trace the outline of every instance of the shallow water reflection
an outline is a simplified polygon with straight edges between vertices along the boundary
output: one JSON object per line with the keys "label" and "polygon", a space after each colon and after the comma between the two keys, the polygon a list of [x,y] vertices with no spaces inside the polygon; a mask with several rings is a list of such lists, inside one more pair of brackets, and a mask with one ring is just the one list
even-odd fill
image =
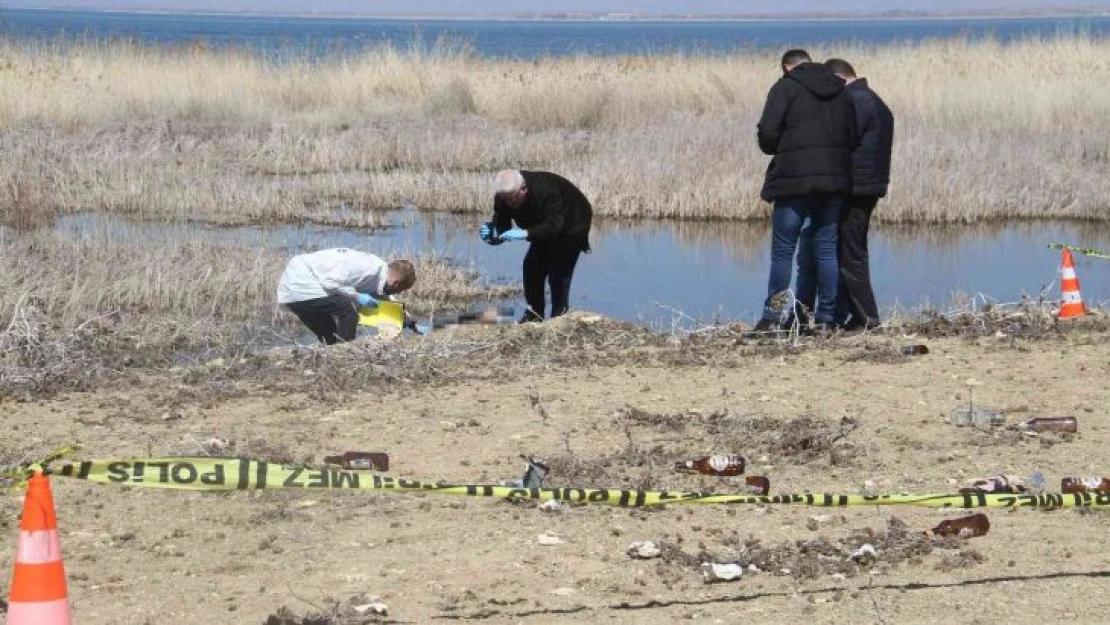
{"label": "shallow water reflection", "polygon": [[[572,291],[572,306],[657,325],[726,319],[754,320],[765,294],[769,258],[769,225],[765,223],[614,222],[599,222],[591,236],[594,253],[581,258]],[[1045,248],[1050,243],[1063,243],[1104,250],[1110,249],[1110,228],[1103,224],[1064,222],[946,226],[876,226],[871,238],[873,283],[884,312],[896,305],[913,309],[930,302],[944,310],[955,294],[982,294],[1002,302],[1014,302],[1024,294],[1035,297],[1045,288],[1050,299],[1058,298],[1057,270],[1061,253]],[[372,232],[313,226],[214,228],[193,224],[135,223],[98,215],[73,216],[59,220],[57,228],[74,236],[156,240],[160,237],[203,237],[228,244],[285,248],[289,252],[335,246],[356,247],[388,255],[438,254],[478,271],[491,282],[518,281],[526,244],[485,245],[475,235],[481,216],[420,213],[405,209],[391,214],[392,229]],[[1091,305],[1110,302],[1110,261],[1075,257],[1084,299]]]}

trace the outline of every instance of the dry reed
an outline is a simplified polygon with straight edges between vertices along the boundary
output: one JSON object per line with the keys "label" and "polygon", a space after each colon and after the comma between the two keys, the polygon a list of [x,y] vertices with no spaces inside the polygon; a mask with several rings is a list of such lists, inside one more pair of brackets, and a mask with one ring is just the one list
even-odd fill
{"label": "dry reed", "polygon": [[[23,306],[34,306],[58,328],[69,329],[90,318],[110,313],[162,317],[197,326],[197,334],[203,334],[205,323],[248,321],[275,323],[292,318],[281,311],[275,300],[276,285],[289,255],[272,249],[196,240],[114,240],[101,235],[74,238],[61,233],[39,232],[0,240],[0,249],[6,262],[0,265],[0,319],[13,319]],[[442,259],[426,256],[412,258],[417,270],[418,284],[401,298],[418,313],[464,304],[469,301],[509,296],[516,291],[515,287],[489,287],[479,282],[477,274],[446,264]],[[408,257],[403,251],[376,251],[385,258]]]}
{"label": "dry reed", "polygon": [[[487,173],[501,167],[541,168],[563,173],[580,184],[604,216],[751,220],[769,214],[757,194],[767,159],[755,148],[754,129],[766,91],[778,74],[776,53],[557,58],[534,61],[484,60],[465,53],[413,54],[385,47],[351,58],[271,63],[241,52],[216,52],[200,48],[153,49],[129,44],[34,45],[0,41],[0,184],[28,182],[51,211],[105,210],[149,217],[232,223],[303,220],[374,225],[369,209],[393,208],[410,201],[422,209],[468,212],[488,210]],[[1011,42],[944,40],[876,47],[850,44],[812,48],[814,55],[848,57],[892,107],[898,119],[892,190],[877,216],[884,221],[943,222],[1060,217],[1103,220],[1108,217],[1110,147],[1110,92],[1101,87],[1110,77],[1110,40],[1078,37]]]}

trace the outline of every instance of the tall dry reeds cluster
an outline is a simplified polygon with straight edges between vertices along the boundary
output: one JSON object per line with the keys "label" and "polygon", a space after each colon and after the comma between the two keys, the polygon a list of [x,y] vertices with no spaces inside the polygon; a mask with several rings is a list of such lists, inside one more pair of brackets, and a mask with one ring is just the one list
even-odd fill
{"label": "tall dry reeds cluster", "polygon": [[[329,61],[294,59],[275,64],[244,53],[188,47],[165,50],[126,44],[6,44],[0,44],[0,183],[29,184],[51,211],[105,210],[146,218],[190,219],[224,223],[308,220],[355,225],[376,225],[370,210],[410,203],[427,210],[478,211],[488,209],[487,173],[501,167],[543,168],[563,173],[581,185],[604,216],[750,220],[769,213],[757,196],[767,158],[755,147],[754,130],[767,89],[778,77],[777,52],[707,56],[685,55],[560,58],[524,61],[482,59],[466,53],[422,54],[385,47]],[[1110,193],[1110,89],[1110,40],[1080,37],[1012,42],[946,40],[878,47],[850,44],[812,48],[813,55],[847,57],[890,104],[898,120],[892,191],[877,217],[885,221],[944,222],[1053,217],[1107,219]]]}
{"label": "tall dry reeds cluster", "polygon": [[[282,250],[200,240],[161,238],[157,240],[119,240],[103,234],[76,238],[67,234],[43,231],[21,236],[0,238],[0,253],[6,261],[0,264],[0,319],[11,319],[21,307],[33,306],[61,326],[72,326],[103,313],[139,313],[194,320],[203,328],[206,324],[252,319],[262,323],[293,317],[281,312],[275,301],[276,286],[289,255]],[[414,256],[395,250],[388,256],[413,258],[419,280],[404,302],[416,311],[425,312],[488,296],[512,295],[512,287],[485,288],[477,283],[478,276],[435,257]]]}

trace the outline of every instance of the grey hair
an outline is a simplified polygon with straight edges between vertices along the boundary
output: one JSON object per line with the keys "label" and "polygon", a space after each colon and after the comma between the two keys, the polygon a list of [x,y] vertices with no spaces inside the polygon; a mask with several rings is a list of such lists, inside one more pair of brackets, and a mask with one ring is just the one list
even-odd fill
{"label": "grey hair", "polygon": [[495,193],[513,193],[525,186],[525,181],[521,173],[516,170],[501,170],[494,177],[493,182]]}

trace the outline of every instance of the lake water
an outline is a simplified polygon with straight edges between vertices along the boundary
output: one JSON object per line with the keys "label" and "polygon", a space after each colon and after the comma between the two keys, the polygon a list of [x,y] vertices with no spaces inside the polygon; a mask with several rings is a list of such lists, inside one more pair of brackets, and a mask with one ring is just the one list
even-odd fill
{"label": "lake water", "polygon": [[1110,17],[990,19],[940,19],[737,21],[631,21],[489,21],[398,19],[311,18],[0,9],[0,35],[17,39],[122,38],[155,45],[174,45],[201,41],[216,47],[246,48],[267,56],[309,55],[314,57],[354,53],[386,42],[400,48],[409,48],[418,40],[428,47],[441,38],[465,42],[482,56],[521,58],[583,54],[718,53],[744,49],[780,49],[802,45],[815,47],[819,55],[821,43],[838,42],[880,43],[954,37],[979,38],[990,37],[1005,41],[1029,37],[1051,37],[1081,33],[1100,38],[1110,33]]}
{"label": "lake water", "polygon": [[[719,319],[752,321],[758,316],[765,293],[769,260],[769,225],[738,223],[601,222],[596,226],[591,238],[595,253],[581,257],[572,290],[572,306],[658,327],[679,323],[686,327]],[[1110,227],[1057,221],[1031,224],[930,227],[877,227],[871,236],[873,283],[884,314],[896,305],[911,311],[929,302],[946,312],[956,293],[983,294],[997,303],[1017,302],[1024,293],[1035,297],[1048,286],[1047,298],[1059,300],[1057,273],[1061,252],[1045,248],[1052,242],[1105,250],[1110,249]],[[381,254],[439,254],[480,273],[489,282],[519,281],[526,242],[490,247],[476,238],[481,217],[423,213],[404,209],[390,215],[393,228],[371,232],[324,227],[236,228],[207,228],[189,224],[133,223],[102,216],[80,216],[61,219],[57,228],[73,234],[156,241],[166,237],[204,238],[228,244],[270,246],[290,253],[343,245]],[[1110,261],[1075,255],[1083,299],[1090,305],[1110,305]]]}

